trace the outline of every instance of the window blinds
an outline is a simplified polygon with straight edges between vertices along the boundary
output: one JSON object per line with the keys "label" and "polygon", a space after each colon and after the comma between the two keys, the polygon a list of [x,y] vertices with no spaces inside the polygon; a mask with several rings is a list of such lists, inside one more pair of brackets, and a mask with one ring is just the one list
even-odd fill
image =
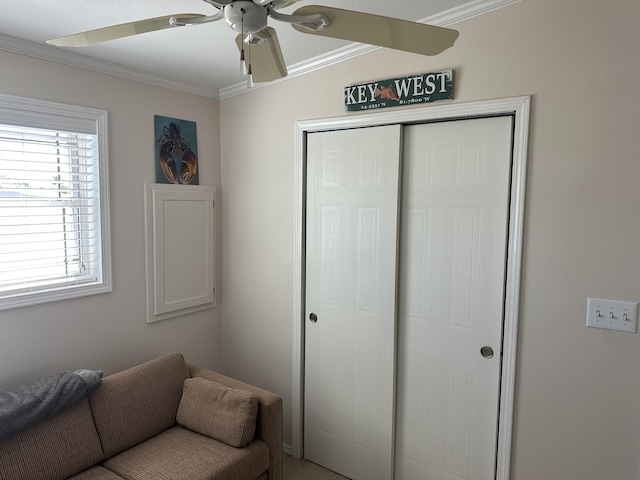
{"label": "window blinds", "polygon": [[20,294],[43,289],[60,288],[81,283],[101,281],[100,189],[96,134],[0,124],[0,295]]}

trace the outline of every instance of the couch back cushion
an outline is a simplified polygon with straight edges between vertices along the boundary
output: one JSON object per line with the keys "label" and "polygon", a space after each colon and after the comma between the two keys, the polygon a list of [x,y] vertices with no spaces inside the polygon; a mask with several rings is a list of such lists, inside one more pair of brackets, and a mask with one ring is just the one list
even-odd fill
{"label": "couch back cushion", "polygon": [[100,387],[91,394],[89,399],[97,431],[101,441],[105,457],[110,457],[159,433],[175,425],[177,410],[181,399],[184,381],[190,376],[182,354],[167,355],[104,378]]}
{"label": "couch back cushion", "polygon": [[185,380],[183,394],[177,414],[177,422],[181,425],[192,430],[220,441],[234,447],[243,447],[253,440],[256,427],[256,420],[258,409],[258,398],[245,390],[233,389],[219,383],[201,378],[192,378]]}
{"label": "couch back cushion", "polygon": [[55,480],[67,478],[95,464],[104,458],[99,438],[94,425],[88,401],[86,397],[58,414],[13,435],[0,443],[0,480]]}

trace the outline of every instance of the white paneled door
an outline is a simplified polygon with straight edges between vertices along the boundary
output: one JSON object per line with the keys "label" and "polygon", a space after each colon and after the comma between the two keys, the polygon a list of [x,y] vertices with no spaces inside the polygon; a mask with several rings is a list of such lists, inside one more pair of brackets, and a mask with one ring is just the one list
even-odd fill
{"label": "white paneled door", "polygon": [[511,163],[512,116],[504,116],[409,125],[400,125],[311,133],[307,137],[306,281],[304,432],[304,457],[356,480],[489,480],[495,477]]}
{"label": "white paneled door", "polygon": [[355,480],[388,480],[392,478],[395,356],[396,279],[400,144],[400,125],[308,134],[307,183],[305,394],[305,457]]}
{"label": "white paneled door", "polygon": [[503,313],[510,181],[512,120],[510,116],[407,126],[404,131],[402,217],[398,320],[398,356],[396,438],[396,480],[489,480],[495,478]]}

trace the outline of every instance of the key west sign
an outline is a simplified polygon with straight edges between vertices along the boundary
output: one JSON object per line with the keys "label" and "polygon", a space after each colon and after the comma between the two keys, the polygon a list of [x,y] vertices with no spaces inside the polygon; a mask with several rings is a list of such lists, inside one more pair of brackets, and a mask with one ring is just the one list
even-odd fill
{"label": "key west sign", "polygon": [[344,90],[345,107],[346,111],[357,111],[426,103],[444,100],[451,100],[453,96],[453,70],[445,70],[392,79],[382,80],[361,84],[347,86]]}

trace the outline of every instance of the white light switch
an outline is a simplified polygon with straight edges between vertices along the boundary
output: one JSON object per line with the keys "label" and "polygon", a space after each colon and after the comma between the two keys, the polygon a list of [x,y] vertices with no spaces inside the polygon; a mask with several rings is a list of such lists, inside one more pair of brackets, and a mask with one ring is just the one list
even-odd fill
{"label": "white light switch", "polygon": [[633,302],[619,301],[595,298],[588,298],[587,311],[587,318],[586,325],[590,327],[614,330],[632,333],[637,333],[638,309],[638,302]]}

